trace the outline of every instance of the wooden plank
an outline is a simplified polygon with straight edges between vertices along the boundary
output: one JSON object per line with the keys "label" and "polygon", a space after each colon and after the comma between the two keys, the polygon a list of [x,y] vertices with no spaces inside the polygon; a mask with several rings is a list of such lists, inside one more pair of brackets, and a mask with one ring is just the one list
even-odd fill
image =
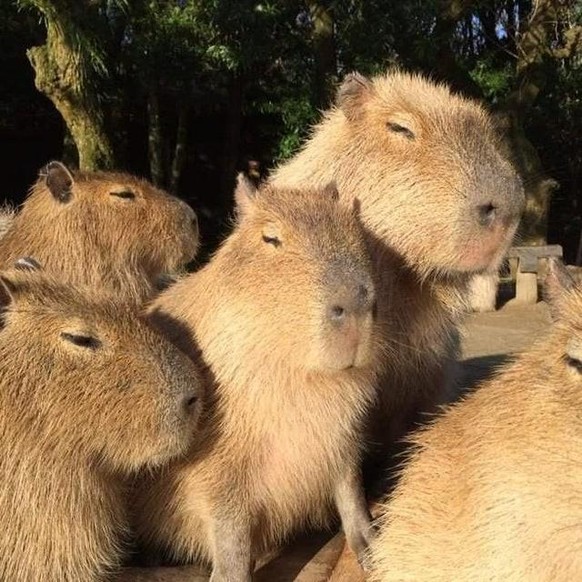
{"label": "wooden plank", "polygon": [[507,256],[510,258],[519,258],[519,270],[523,273],[537,273],[539,259],[551,257],[562,257],[563,255],[562,247],[559,245],[547,245],[543,246],[520,246],[510,248]]}
{"label": "wooden plank", "polygon": [[561,245],[543,245],[541,246],[515,246],[510,248],[507,254],[508,258],[518,258],[524,252],[539,257],[537,258],[560,257],[564,254]]}

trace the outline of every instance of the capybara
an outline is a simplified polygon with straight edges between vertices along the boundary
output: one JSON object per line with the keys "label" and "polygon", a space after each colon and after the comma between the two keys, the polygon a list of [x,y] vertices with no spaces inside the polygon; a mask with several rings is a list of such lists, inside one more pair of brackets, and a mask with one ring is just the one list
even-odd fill
{"label": "capybara", "polygon": [[99,582],[119,565],[128,528],[124,480],[141,468],[156,467],[185,452],[195,435],[202,393],[201,375],[191,361],[134,313],[136,304],[61,283],[52,277],[36,271],[37,263],[29,258],[19,261],[13,269],[0,272],[1,323],[0,328],[0,516],[0,579],[4,582]]}
{"label": "capybara", "polygon": [[466,310],[467,289],[471,277],[498,262],[510,244],[524,206],[523,184],[512,165],[502,153],[499,133],[489,114],[477,103],[452,93],[446,86],[406,72],[391,72],[370,79],[351,73],[339,88],[336,105],[327,113],[301,151],[273,173],[270,182],[281,187],[318,187],[334,179],[342,198],[349,202],[357,193],[362,220],[370,238],[374,239],[373,255],[379,275],[378,302],[398,307],[390,310],[390,348],[388,373],[382,382],[381,402],[376,412],[372,439],[385,446],[407,429],[418,410],[428,410],[453,396],[449,373],[458,346],[456,326]]}
{"label": "capybara", "polygon": [[380,522],[380,533],[372,545],[373,581],[378,582],[422,581],[427,582],[571,582],[582,579],[582,289],[575,285],[564,268],[554,263],[548,280],[555,320],[552,330],[532,348],[463,400],[449,408],[443,416],[411,438],[414,447],[397,487],[389,499]]}
{"label": "capybara", "polygon": [[154,293],[157,282],[167,274],[180,270],[195,256],[198,245],[198,231],[196,215],[187,204],[154,187],[146,181],[126,174],[70,172],[61,162],[50,162],[41,172],[22,208],[12,222],[12,226],[0,241],[0,267],[6,268],[22,255],[34,256],[43,266],[45,270],[73,283],[112,289],[121,296],[142,300]]}
{"label": "capybara", "polygon": [[199,350],[212,384],[212,416],[204,436],[190,457],[161,476],[142,483],[136,500],[137,533],[147,544],[157,546],[181,562],[197,559],[213,563],[213,582],[250,580],[254,560],[300,527],[326,525],[336,507],[350,545],[361,554],[369,539],[369,515],[360,482],[361,431],[366,411],[376,395],[377,374],[382,362],[382,344],[376,328],[375,285],[369,255],[357,217],[357,204],[341,206],[332,184],[322,192],[267,188],[256,193],[251,183],[239,176],[236,227],[208,265],[162,293],[149,308],[153,321],[186,350],[185,337],[197,342],[189,353]]}

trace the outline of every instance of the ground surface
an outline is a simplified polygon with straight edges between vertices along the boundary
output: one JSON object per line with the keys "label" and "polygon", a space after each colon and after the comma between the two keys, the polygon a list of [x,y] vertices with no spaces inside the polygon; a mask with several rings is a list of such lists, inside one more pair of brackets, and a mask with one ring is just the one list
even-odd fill
{"label": "ground surface", "polygon": [[[549,316],[544,302],[533,306],[517,306],[507,305],[497,312],[470,316],[463,328],[463,359],[460,374],[461,385],[465,388],[471,387],[509,359],[509,355],[525,349],[545,332],[549,324]],[[259,570],[255,582],[362,582],[364,578],[353,556],[345,546],[342,533],[334,536],[330,533],[307,536],[290,545]],[[119,582],[200,582],[208,580],[208,575],[196,567],[129,569],[119,578]]]}

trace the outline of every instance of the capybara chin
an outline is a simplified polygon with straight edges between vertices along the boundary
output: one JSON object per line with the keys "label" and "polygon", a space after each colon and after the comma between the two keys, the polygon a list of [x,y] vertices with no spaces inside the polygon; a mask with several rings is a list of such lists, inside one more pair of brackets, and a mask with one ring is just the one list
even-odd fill
{"label": "capybara chin", "polygon": [[332,180],[336,181],[339,191],[349,201],[357,189],[364,224],[420,274],[482,271],[503,255],[514,234],[525,203],[521,181],[509,161],[502,153],[497,132],[489,115],[479,104],[452,93],[446,86],[436,84],[420,76],[396,71],[369,79],[357,74],[349,75],[339,89],[336,107],[329,111],[301,152],[275,172],[272,181],[281,186],[320,186]]}
{"label": "capybara chin", "polygon": [[357,74],[349,75],[339,89],[335,106],[327,112],[300,153],[275,171],[269,182],[275,186],[292,188],[319,187],[334,179],[342,199],[347,205],[357,195],[363,224],[372,243],[372,256],[378,276],[378,310],[390,315],[384,319],[384,333],[390,342],[386,374],[381,382],[380,400],[370,421],[370,442],[375,444],[371,454],[370,476],[377,474],[374,457],[383,464],[396,441],[420,418],[418,412],[428,412],[457,395],[452,375],[458,348],[458,322],[467,310],[468,285],[473,275],[498,264],[510,244],[525,202],[520,178],[503,154],[492,119],[478,103],[454,94],[446,87],[414,74],[391,72],[369,79]]}
{"label": "capybara chin", "polygon": [[400,482],[385,505],[378,535],[371,548],[373,582],[423,581],[428,582],[571,582],[582,578],[582,288],[574,284],[563,265],[553,263],[547,282],[555,323],[548,335],[464,399],[451,407],[431,425],[410,437],[414,448],[402,470]]}
{"label": "capybara chin", "polygon": [[156,467],[185,452],[194,438],[202,393],[199,372],[190,360],[134,314],[136,304],[68,285],[35,270],[39,264],[29,258],[18,261],[14,270],[0,272],[0,304],[2,309],[0,328],[0,440],[3,448],[0,457],[0,514],[3,520],[0,535],[0,578],[4,581],[33,582],[98,582],[120,564],[128,524],[123,479],[142,468]]}
{"label": "capybara chin", "polygon": [[333,185],[320,192],[267,187],[258,192],[242,178],[237,188],[237,225],[208,265],[161,294],[150,307],[151,320],[193,355],[201,354],[212,386],[210,419],[200,446],[193,450],[187,461],[177,463],[162,475],[142,482],[136,495],[136,527],[142,542],[163,549],[180,561],[199,559],[213,563],[213,582],[250,580],[254,560],[300,527],[328,525],[336,507],[351,547],[361,555],[370,537],[369,516],[360,481],[360,457],[363,444],[362,423],[375,396],[379,370],[382,364],[381,339],[377,329],[373,270],[355,207],[340,205]]}
{"label": "capybara chin", "polygon": [[22,255],[34,256],[47,271],[73,283],[112,289],[121,296],[141,300],[149,297],[155,292],[158,281],[166,275],[181,271],[196,254],[199,236],[196,215],[188,205],[143,180],[127,174],[98,172],[94,173],[72,172],[60,162],[50,162],[41,172],[21,210],[12,220],[10,228],[0,241],[0,267],[8,267]]}

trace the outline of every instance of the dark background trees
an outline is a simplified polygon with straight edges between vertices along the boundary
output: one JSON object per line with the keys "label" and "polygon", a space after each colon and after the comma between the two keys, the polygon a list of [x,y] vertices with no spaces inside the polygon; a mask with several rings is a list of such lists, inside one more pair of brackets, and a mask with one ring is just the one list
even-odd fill
{"label": "dark background trees", "polygon": [[507,144],[525,180],[529,203],[521,234],[523,239],[534,244],[547,240],[564,244],[569,262],[582,261],[580,175],[582,171],[582,0],[311,0],[299,1],[271,0],[0,0],[0,137],[4,145],[1,167],[5,197],[19,203],[43,162],[57,157],[84,169],[116,168],[144,175],[190,202],[200,213],[207,249],[212,248],[225,228],[235,173],[241,169],[260,174],[297,150],[310,125],[333,98],[335,82],[351,69],[371,74],[395,65],[426,72],[450,83],[458,90],[487,101],[507,134]]}

